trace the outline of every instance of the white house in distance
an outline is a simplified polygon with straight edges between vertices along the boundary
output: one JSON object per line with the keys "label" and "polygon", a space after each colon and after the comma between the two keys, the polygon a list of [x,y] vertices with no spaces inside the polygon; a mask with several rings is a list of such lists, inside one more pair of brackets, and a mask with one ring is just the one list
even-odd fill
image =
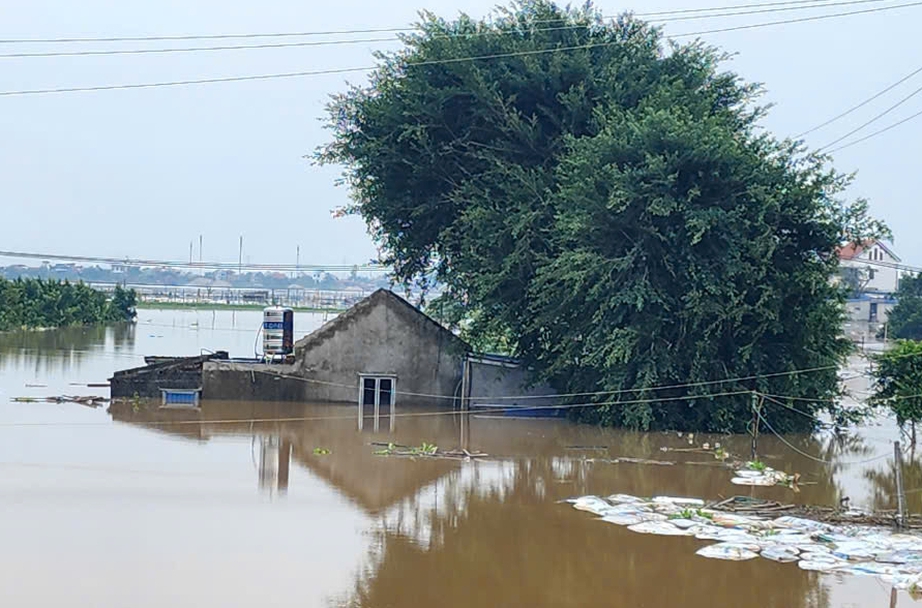
{"label": "white house in distance", "polygon": [[899,286],[900,273],[899,266],[901,259],[887,245],[880,241],[871,240],[859,245],[851,244],[842,247],[839,251],[840,264],[844,268],[855,268],[860,272],[864,279],[865,284],[864,291],[889,294],[896,293]]}
{"label": "white house in distance", "polygon": [[898,289],[902,272],[900,268],[901,260],[887,244],[876,240],[869,240],[859,244],[848,244],[839,249],[838,255],[843,274],[852,273],[852,279],[859,286],[858,295],[848,302],[848,316],[853,321],[872,323],[883,322],[896,302],[894,297]]}

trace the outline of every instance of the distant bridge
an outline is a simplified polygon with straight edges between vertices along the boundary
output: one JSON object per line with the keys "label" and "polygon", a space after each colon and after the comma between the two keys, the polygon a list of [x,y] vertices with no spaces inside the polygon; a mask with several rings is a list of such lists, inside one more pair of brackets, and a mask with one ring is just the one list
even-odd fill
{"label": "distant bridge", "polygon": [[213,270],[239,270],[275,272],[389,272],[389,268],[375,263],[331,265],[301,264],[263,264],[197,261],[176,261],[136,258],[123,258],[70,255],[0,250],[0,257],[78,263],[102,264],[126,267],[154,267],[180,269]]}

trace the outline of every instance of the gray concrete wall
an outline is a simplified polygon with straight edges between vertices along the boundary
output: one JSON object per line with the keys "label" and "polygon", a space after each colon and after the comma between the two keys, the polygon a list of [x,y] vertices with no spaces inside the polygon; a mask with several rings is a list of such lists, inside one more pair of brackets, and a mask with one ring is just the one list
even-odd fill
{"label": "gray concrete wall", "polygon": [[166,360],[139,368],[116,371],[110,381],[110,394],[112,398],[131,398],[136,397],[161,399],[161,389],[198,389],[202,387],[202,365],[211,355],[206,356],[179,358]]}
{"label": "gray concrete wall", "polygon": [[[359,373],[397,375],[397,407],[401,404],[451,407],[453,397],[460,384],[466,345],[440,326],[388,292],[378,292],[365,303],[358,305],[355,314],[346,313],[317,332],[298,343],[295,353],[302,377],[316,382],[305,382],[305,398],[310,401],[341,402],[355,403],[358,398]],[[436,395],[444,398],[425,397],[421,395]]]}
{"label": "gray concrete wall", "polygon": [[[471,384],[469,393],[472,407],[479,405],[498,405],[511,407],[522,406],[534,407],[559,405],[561,400],[556,397],[556,393],[547,383],[530,384],[533,380],[527,369],[515,364],[501,364],[494,362],[480,362],[472,360],[470,366]],[[519,397],[524,396],[529,398],[499,398],[497,397]]]}
{"label": "gray concrete wall", "polygon": [[295,365],[290,365],[229,362],[225,361],[210,361],[203,364],[202,379],[202,399],[209,400],[253,401],[304,401],[305,396],[304,382],[296,378],[298,371]]}

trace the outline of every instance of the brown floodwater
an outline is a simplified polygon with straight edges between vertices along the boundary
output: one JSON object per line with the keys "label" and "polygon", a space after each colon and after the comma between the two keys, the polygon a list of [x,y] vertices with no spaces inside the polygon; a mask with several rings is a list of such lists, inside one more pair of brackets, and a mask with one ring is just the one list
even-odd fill
{"label": "brown floodwater", "polygon": [[[136,326],[0,334],[0,606],[60,607],[349,606],[372,608],[430,606],[784,607],[890,606],[890,590],[874,578],[822,575],[762,559],[739,563],[710,560],[694,555],[703,543],[693,539],[639,535],[558,502],[574,495],[619,493],[717,498],[744,494],[787,502],[832,505],[847,495],[854,506],[892,508],[895,482],[890,456],[897,433],[893,422],[884,419],[841,441],[826,435],[786,437],[802,455],[770,435],[759,439],[760,457],[772,467],[802,474],[799,493],[783,488],[744,488],[730,484],[731,473],[707,454],[683,451],[690,438],[672,433],[629,433],[553,420],[465,417],[433,410],[400,410],[394,430],[357,429],[353,408],[343,405],[230,402],[204,402],[200,411],[164,410],[148,404],[119,404],[97,410],[73,404],[21,403],[15,397],[107,393],[84,385],[106,380],[114,370],[141,364],[144,354],[195,354],[203,348],[251,354],[259,313],[143,311]],[[425,443],[489,454],[471,462],[375,455],[381,444],[416,446]],[[749,455],[748,436],[701,437],[694,444],[719,442],[733,454]],[[922,489],[922,464],[907,454],[906,488]],[[303,334],[317,326],[323,318],[299,314],[297,331]],[[663,465],[606,462],[620,456],[668,461]],[[908,493],[911,511],[922,512],[922,492]],[[914,604],[906,594],[898,595],[899,606]],[[865,379],[851,382],[863,391]]]}

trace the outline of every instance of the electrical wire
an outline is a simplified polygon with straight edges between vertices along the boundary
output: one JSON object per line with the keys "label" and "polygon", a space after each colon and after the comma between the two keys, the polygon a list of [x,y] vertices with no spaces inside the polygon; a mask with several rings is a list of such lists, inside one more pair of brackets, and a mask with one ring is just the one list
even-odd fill
{"label": "electrical wire", "polygon": [[812,128],[795,135],[793,139],[799,139],[803,137],[835,122],[847,116],[882,96],[922,72],[922,66],[907,75],[868,98],[854,106],[822,123]]}
{"label": "electrical wire", "polygon": [[[601,396],[615,397],[619,395],[670,390],[697,388],[745,382],[776,377],[781,377],[839,369],[838,364],[776,373],[717,380],[658,386],[654,387],[603,391],[565,393],[550,395],[526,395],[483,397],[468,397],[467,400],[471,403],[493,402],[507,400],[520,400]],[[346,389],[352,391],[356,389],[355,385],[332,382],[277,372],[264,369],[252,370],[257,373],[308,383]],[[683,399],[725,395],[684,395],[680,397],[673,397],[626,402],[620,401],[577,404],[576,407],[582,407],[629,403],[640,403],[660,401],[675,401]],[[395,395],[400,395],[431,399],[455,399],[454,395],[441,395],[402,391],[393,391]],[[566,407],[570,404],[557,405],[528,407],[528,409],[558,409]],[[896,357],[903,358],[922,356],[920,353],[907,353]],[[752,390],[741,390],[738,394],[752,394]],[[775,398],[784,399],[790,397],[781,395],[771,395]],[[919,395],[903,397],[908,398],[922,397]],[[806,400],[810,398],[800,398]]]}
{"label": "electrical wire", "polygon": [[786,440],[783,436],[776,432],[760,412],[757,412],[758,417],[768,430],[786,446],[797,453],[813,461],[823,464],[836,464],[848,466],[862,464],[866,464],[884,459],[891,455],[888,453],[881,454],[865,460],[853,461],[848,462],[833,460],[825,460],[812,455],[801,450]]}
{"label": "electrical wire", "polygon": [[825,426],[829,424],[821,420],[813,414],[808,413],[788,405],[768,395],[762,393],[758,393],[760,397],[764,398],[768,402],[772,403],[781,407],[799,414],[812,420],[816,423]]}
{"label": "electrical wire", "polygon": [[[80,87],[69,87],[0,91],[0,97],[87,92],[157,88],[211,84],[296,78],[373,71],[377,66],[365,66],[363,67],[343,68],[254,75],[222,77],[173,81]],[[922,2],[913,2],[898,5],[808,17],[730,27],[671,35],[672,38],[694,37],[711,34],[733,32],[773,26],[800,23],[921,6]],[[405,67],[421,67],[437,65],[444,65],[475,61],[543,55],[544,54],[613,46],[621,42],[607,42],[581,45],[477,56],[455,58],[407,63]]]}
{"label": "electrical wire", "polygon": [[[226,51],[261,50],[270,49],[316,47],[395,42],[402,42],[399,36],[383,38],[369,38],[253,44],[249,45],[234,45],[161,48],[55,51],[0,53],[0,59],[128,55],[161,54]],[[653,19],[648,21],[671,23],[690,20],[745,16],[767,13],[807,10],[811,9],[885,2],[892,0],[848,0],[807,6],[794,6],[738,12],[683,16],[667,19]],[[519,30],[490,30],[479,32],[433,35],[432,39],[466,38],[520,34]],[[571,25],[528,29],[528,33],[540,33],[584,29],[589,29],[593,24],[575,24]],[[607,20],[613,17],[602,17]]]}
{"label": "electrical wire", "polygon": [[[62,44],[85,43],[148,42],[269,38],[304,37],[413,32],[419,30],[416,26],[315,31],[271,32],[231,34],[135,36],[93,37],[27,38],[17,39],[0,39],[0,44]],[[821,0],[795,0],[781,2],[759,3],[666,11],[631,13],[635,17],[642,18],[672,15],[682,15],[720,11],[741,11],[730,15],[745,15],[767,11],[760,10],[748,11],[743,9],[764,9],[774,7],[797,5],[792,9],[781,10],[799,10],[884,1],[890,0],[860,0],[829,2]],[[530,20],[529,24],[558,23],[563,19]],[[612,19],[618,16],[608,15],[600,19]],[[584,27],[582,26],[563,26],[567,27]]]}
{"label": "electrical wire", "polygon": [[[321,416],[270,418],[157,421],[138,421],[148,426],[218,425],[223,424],[239,424],[330,421],[339,420],[355,420],[355,415],[344,416]],[[629,405],[668,402],[675,398],[661,398],[624,401],[598,402],[533,407],[532,410],[545,409],[570,409],[605,406]],[[37,427],[104,427],[113,426],[111,422],[22,422],[0,423],[0,428]],[[452,410],[438,410],[440,411],[422,412],[395,413],[394,418],[408,418],[441,416],[475,415],[477,413]],[[692,400],[730,396],[748,395],[751,391],[731,391],[721,393],[686,396],[684,399]],[[502,409],[491,410],[491,413],[516,413],[521,407],[510,407]],[[116,420],[115,422],[128,422]]]}
{"label": "electrical wire", "polygon": [[817,151],[822,151],[828,149],[855,134],[879,120],[905,103],[920,93],[922,93],[922,87],[919,87],[883,111],[874,116],[869,120],[822,147]]}
{"label": "electrical wire", "polygon": [[[889,131],[922,115],[922,110],[886,127],[861,138],[828,151],[831,154],[846,149],[868,140]],[[913,272],[920,272],[919,268],[913,268]],[[861,262],[866,263],[863,259]]]}

